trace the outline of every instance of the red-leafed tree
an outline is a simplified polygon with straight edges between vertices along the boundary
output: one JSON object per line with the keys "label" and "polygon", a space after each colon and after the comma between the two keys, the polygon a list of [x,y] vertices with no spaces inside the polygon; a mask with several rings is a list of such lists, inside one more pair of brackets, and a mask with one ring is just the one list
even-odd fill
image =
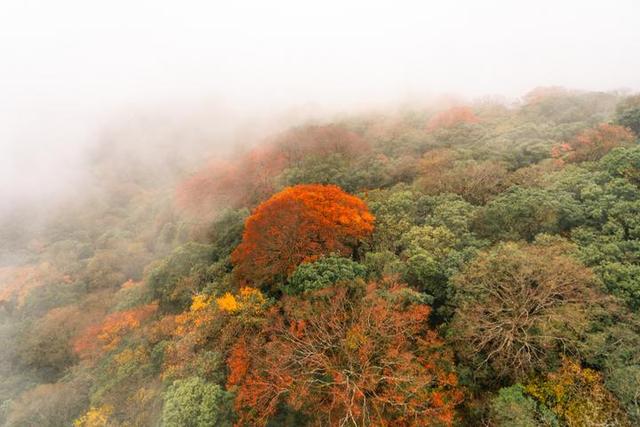
{"label": "red-leafed tree", "polygon": [[306,415],[313,425],[441,426],[453,424],[455,406],[463,399],[458,387],[451,356],[436,333],[428,328],[429,307],[421,303],[419,294],[397,283],[368,284],[357,281],[320,290],[302,297],[285,297],[279,306],[272,309],[260,334],[240,339],[227,361],[230,371],[227,387],[236,392],[235,406],[242,425],[265,425],[283,404]]}
{"label": "red-leafed tree", "polygon": [[598,160],[614,148],[627,145],[633,143],[635,139],[634,134],[628,129],[620,126],[603,123],[595,127],[583,131],[567,142],[553,147],[552,152],[553,157],[562,161],[572,162],[593,161]]}
{"label": "red-leafed tree", "polygon": [[480,121],[471,108],[464,106],[456,106],[437,114],[430,119],[427,124],[427,130],[432,131],[437,129],[453,127],[462,124],[472,124],[477,123]]}
{"label": "red-leafed tree", "polygon": [[357,197],[346,193],[336,186],[311,184],[288,187],[261,204],[246,221],[242,242],[231,255],[237,277],[256,286],[269,285],[285,278],[303,261],[314,259],[324,254],[338,253],[346,256],[350,255],[360,240],[372,234],[374,218],[363,201]]}

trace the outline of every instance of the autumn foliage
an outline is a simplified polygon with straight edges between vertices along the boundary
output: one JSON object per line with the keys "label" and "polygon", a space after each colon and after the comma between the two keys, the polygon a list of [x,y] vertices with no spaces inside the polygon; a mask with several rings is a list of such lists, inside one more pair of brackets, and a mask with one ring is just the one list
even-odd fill
{"label": "autumn foliage", "polygon": [[309,156],[324,156],[338,154],[348,159],[369,150],[369,146],[365,140],[356,133],[336,125],[325,125],[293,129],[280,135],[273,140],[252,149],[232,163],[214,159],[202,170],[186,180],[177,188],[176,199],[179,206],[194,213],[201,213],[216,206],[225,205],[237,206],[252,205],[263,200],[275,192],[275,178],[287,168],[298,166]]}
{"label": "autumn foliage", "polygon": [[285,278],[303,261],[315,259],[324,254],[337,253],[343,255],[350,255],[360,239],[364,239],[372,233],[374,219],[361,199],[346,193],[336,186],[328,185],[299,185],[285,189],[258,206],[254,213],[247,219],[242,241],[232,254],[232,261],[235,265],[235,271],[239,278],[258,286],[269,284],[276,278]]}
{"label": "autumn foliage", "polygon": [[597,300],[592,272],[567,254],[571,251],[570,245],[558,243],[546,245],[542,244],[526,245],[509,242],[481,254],[467,266],[467,270],[454,279],[459,299],[457,312],[452,325],[461,357],[472,359],[480,356],[479,366],[490,365],[498,375],[517,377],[547,364],[559,348],[570,351],[576,347],[578,336],[588,323],[587,308]]}
{"label": "autumn foliage", "polygon": [[74,351],[83,358],[95,356],[102,352],[114,350],[120,343],[123,337],[134,329],[140,327],[141,323],[155,313],[158,307],[156,303],[152,303],[129,310],[117,312],[110,314],[100,323],[89,326],[74,342]]}
{"label": "autumn foliage", "polygon": [[562,161],[573,162],[594,161],[599,159],[614,148],[631,144],[635,139],[634,134],[628,129],[620,126],[603,123],[596,127],[588,129],[578,134],[574,138],[567,142],[553,147],[552,152],[553,157]]}
{"label": "autumn foliage", "polygon": [[284,297],[280,307],[273,308],[261,333],[254,337],[242,337],[228,356],[229,370],[228,387],[236,392],[235,405],[242,425],[264,425],[283,403],[321,424],[334,425],[418,426],[435,425],[452,425],[454,416],[454,407],[462,400],[451,358],[437,334],[426,326],[431,307],[421,303],[420,295],[397,283],[368,284],[357,280],[351,284],[327,288],[302,297]]}
{"label": "autumn foliage", "polygon": [[456,106],[437,114],[430,119],[427,124],[427,130],[430,131],[443,128],[450,128],[462,124],[472,124],[477,123],[480,121],[471,108],[464,106]]}

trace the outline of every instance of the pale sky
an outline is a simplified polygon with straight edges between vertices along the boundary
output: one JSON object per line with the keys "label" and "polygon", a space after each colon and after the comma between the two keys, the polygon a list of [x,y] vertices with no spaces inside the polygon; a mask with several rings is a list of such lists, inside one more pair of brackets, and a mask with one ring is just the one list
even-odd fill
{"label": "pale sky", "polygon": [[29,192],[50,191],[71,181],[78,161],[78,148],[89,142],[104,119],[131,108],[216,99],[236,109],[280,109],[307,103],[342,107],[363,102],[386,101],[446,92],[470,96],[497,94],[515,97],[536,86],[555,85],[591,90],[640,89],[640,0],[437,1],[298,1],[80,0],[0,0],[0,204]]}

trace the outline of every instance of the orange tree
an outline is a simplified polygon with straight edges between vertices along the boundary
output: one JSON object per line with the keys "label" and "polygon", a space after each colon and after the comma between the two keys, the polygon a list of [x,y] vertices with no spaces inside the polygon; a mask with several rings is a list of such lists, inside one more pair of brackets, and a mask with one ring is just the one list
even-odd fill
{"label": "orange tree", "polygon": [[336,186],[310,184],[286,188],[258,206],[254,212],[246,221],[241,244],[234,251],[231,256],[237,277],[256,286],[271,285],[286,278],[301,262],[315,259],[322,255],[333,253],[350,256],[360,240],[372,234],[374,218],[362,200],[346,193]]}
{"label": "orange tree", "polygon": [[287,296],[267,314],[268,320],[258,334],[241,337],[229,355],[228,390],[236,393],[235,405],[241,425],[265,425],[284,408],[303,414],[312,425],[442,426],[453,424],[455,406],[462,400],[451,356],[436,333],[428,327],[429,306],[424,304],[422,295],[394,282],[372,283],[356,280],[298,296]]}

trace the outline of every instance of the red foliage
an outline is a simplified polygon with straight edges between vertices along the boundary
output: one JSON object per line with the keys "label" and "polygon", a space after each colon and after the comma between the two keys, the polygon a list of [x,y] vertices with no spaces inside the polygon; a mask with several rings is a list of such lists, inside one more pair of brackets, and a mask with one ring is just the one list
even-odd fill
{"label": "red foliage", "polygon": [[295,267],[304,261],[314,259],[323,254],[338,253],[346,256],[351,254],[359,239],[367,238],[372,232],[374,219],[361,199],[343,192],[339,187],[331,185],[314,185],[300,185],[286,188],[258,206],[254,213],[247,219],[242,242],[234,251],[231,256],[238,277],[258,286],[268,284],[275,278],[282,278],[292,272]]}
{"label": "red foliage", "polygon": [[282,403],[303,412],[318,424],[403,426],[452,425],[455,407],[462,398],[453,369],[452,357],[434,331],[428,328],[429,307],[417,302],[413,293],[403,286],[395,284],[361,284],[324,289],[306,297],[286,297],[280,305],[272,310],[262,332],[240,342],[228,359],[231,374],[228,387],[236,392],[235,406],[240,418],[240,425],[264,425]]}
{"label": "red foliage", "polygon": [[632,143],[635,139],[634,134],[626,128],[620,126],[603,123],[594,128],[591,128],[581,132],[568,142],[554,146],[551,153],[553,158],[563,161],[571,162],[592,161],[597,160],[616,147],[623,146]]}
{"label": "red foliage", "polygon": [[453,107],[437,114],[428,121],[427,126],[427,131],[432,131],[437,129],[453,127],[462,124],[471,124],[478,123],[480,120],[474,113],[471,108],[463,106],[456,107]]}
{"label": "red foliage", "polygon": [[157,309],[157,304],[153,303],[129,310],[116,312],[109,315],[100,323],[89,326],[74,340],[74,351],[83,358],[91,358],[104,351],[110,351],[116,348],[126,334],[131,331],[139,327],[141,323],[155,313]]}
{"label": "red foliage", "polygon": [[287,168],[297,165],[309,156],[323,156],[331,154],[340,154],[348,157],[352,157],[368,150],[369,146],[359,135],[341,127],[332,125],[297,128],[281,135],[274,140],[260,147],[254,148],[236,161],[229,163],[214,160],[202,170],[183,182],[177,189],[176,200],[179,206],[195,213],[202,213],[220,204],[233,206],[252,205],[266,198],[275,191],[273,179]]}

